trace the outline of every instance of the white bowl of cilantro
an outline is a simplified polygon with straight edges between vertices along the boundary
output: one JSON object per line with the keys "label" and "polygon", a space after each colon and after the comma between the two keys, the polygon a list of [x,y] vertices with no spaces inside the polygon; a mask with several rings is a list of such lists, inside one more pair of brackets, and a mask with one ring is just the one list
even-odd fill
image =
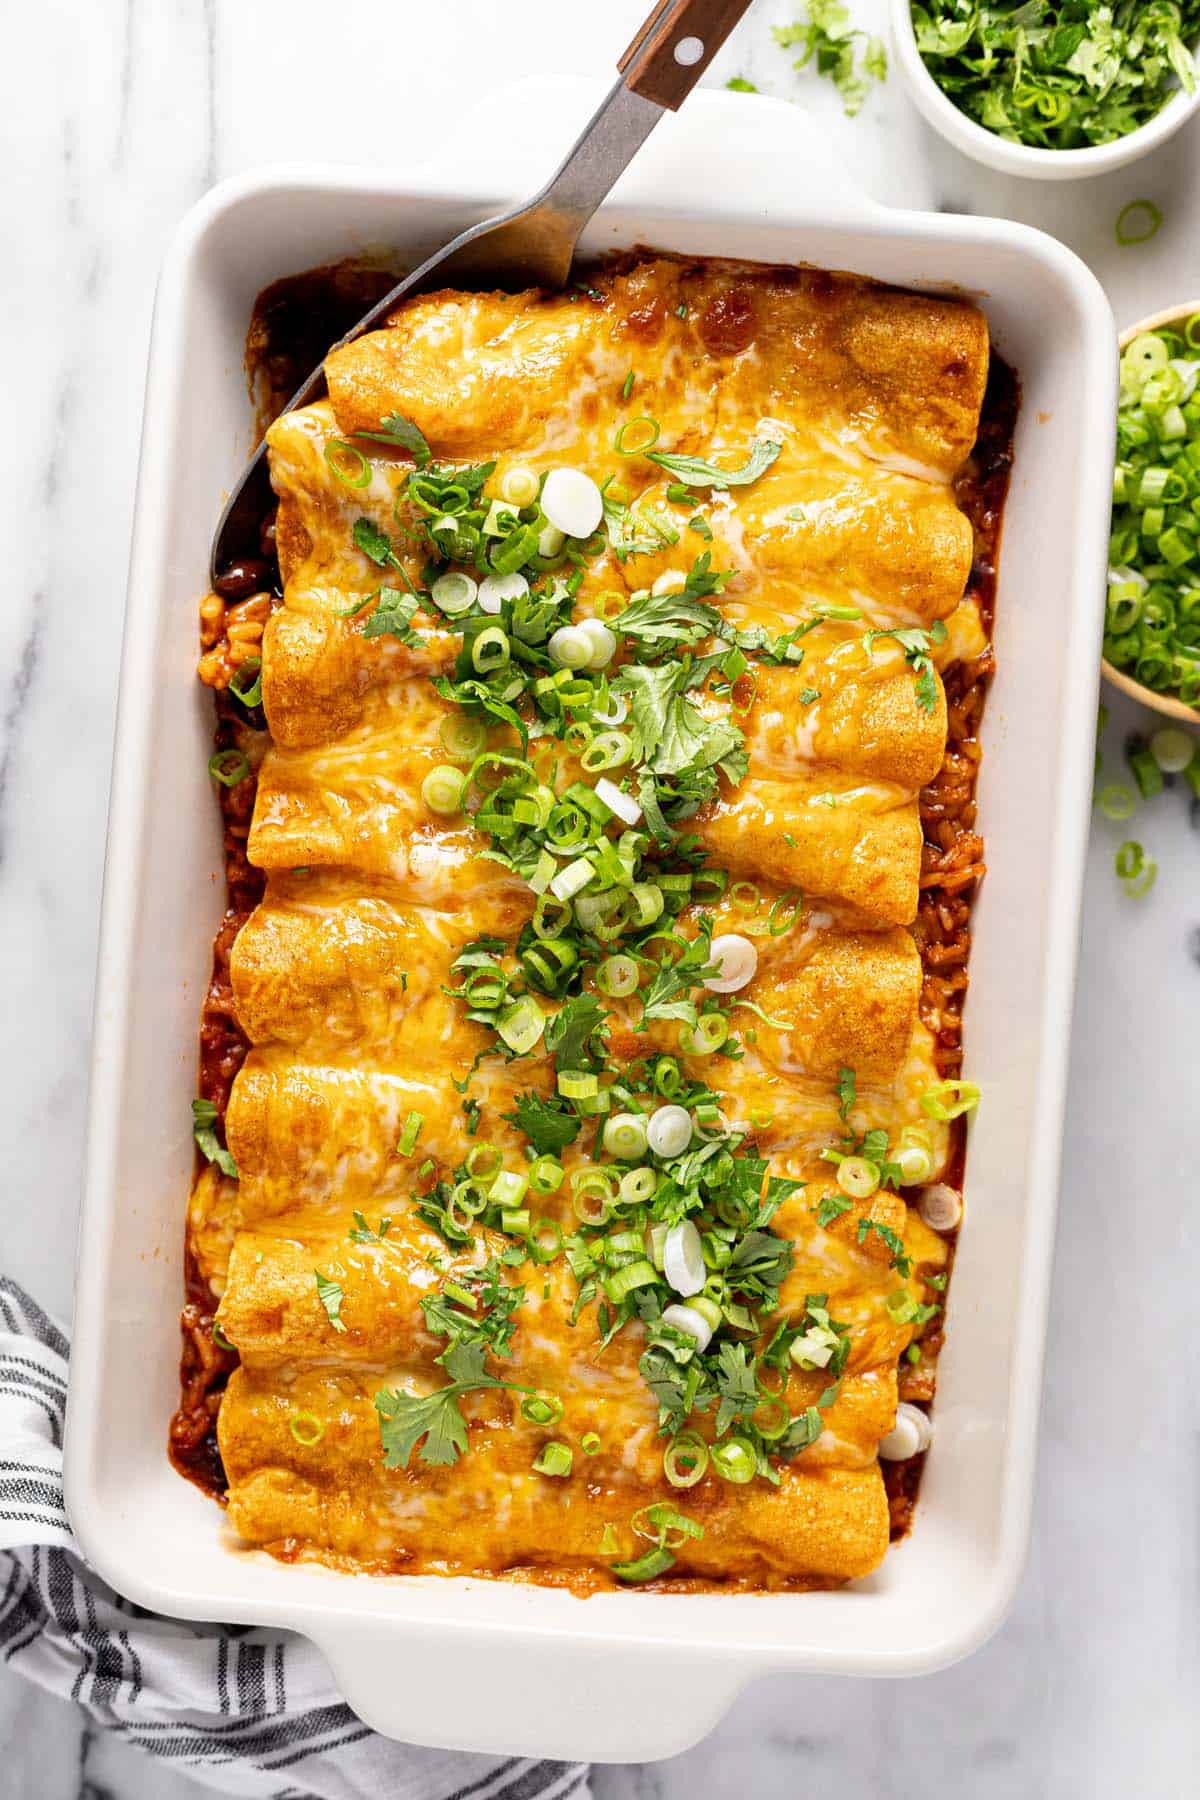
{"label": "white bowl of cilantro", "polygon": [[1200,106],[1200,74],[1195,53],[1200,42],[1200,0],[890,0],[896,60],[922,113],[932,126],[965,153],[1002,172],[1051,180],[1098,175],[1136,159],[1170,137]]}

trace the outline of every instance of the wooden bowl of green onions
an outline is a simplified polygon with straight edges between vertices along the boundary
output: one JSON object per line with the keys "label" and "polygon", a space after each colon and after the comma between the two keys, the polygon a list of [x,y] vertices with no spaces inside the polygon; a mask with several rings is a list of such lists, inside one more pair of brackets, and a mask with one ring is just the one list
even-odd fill
{"label": "wooden bowl of green onions", "polygon": [[1107,680],[1126,694],[1166,716],[1200,725],[1200,303],[1199,299],[1153,314],[1122,334],[1117,453],[1102,668]]}

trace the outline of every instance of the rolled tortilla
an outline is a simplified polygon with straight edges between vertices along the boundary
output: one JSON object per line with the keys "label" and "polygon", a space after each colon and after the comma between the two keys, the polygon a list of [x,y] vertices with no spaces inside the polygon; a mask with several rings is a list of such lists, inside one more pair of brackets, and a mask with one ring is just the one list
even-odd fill
{"label": "rolled tortilla", "polygon": [[[267,1546],[298,1538],[317,1553],[397,1571],[494,1572],[542,1567],[584,1573],[607,1585],[609,1561],[644,1550],[629,1524],[639,1507],[675,1496],[663,1478],[653,1401],[644,1385],[627,1404],[617,1404],[602,1389],[574,1391],[555,1433],[576,1442],[590,1429],[602,1437],[598,1456],[577,1455],[571,1478],[552,1482],[531,1467],[547,1434],[521,1419],[516,1399],[501,1391],[466,1395],[461,1403],[471,1439],[467,1455],[447,1469],[414,1460],[408,1469],[384,1469],[373,1396],[392,1380],[350,1372],[297,1371],[289,1381],[240,1369],[230,1381],[219,1419],[219,1440],[229,1482],[231,1524],[246,1541]],[[821,1465],[814,1446],[781,1471],[780,1486],[743,1489],[708,1481],[689,1500],[687,1511],[703,1528],[703,1537],[680,1548],[675,1573],[825,1586],[866,1574],[881,1560],[888,1542],[887,1507],[873,1447],[895,1413],[895,1371],[879,1370],[855,1384],[844,1427],[861,1445],[852,1465]]]}

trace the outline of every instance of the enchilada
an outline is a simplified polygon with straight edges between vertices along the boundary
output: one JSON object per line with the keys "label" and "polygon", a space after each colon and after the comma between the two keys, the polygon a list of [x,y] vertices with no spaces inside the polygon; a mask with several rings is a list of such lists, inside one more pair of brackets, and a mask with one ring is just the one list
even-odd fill
{"label": "enchilada", "polygon": [[281,418],[268,433],[282,592],[236,598],[206,650],[208,680],[224,690],[220,778],[254,894],[224,935],[217,1005],[228,1052],[189,1215],[196,1338],[213,1300],[222,1377],[217,1428],[231,1522],[246,1543],[378,1569],[515,1575],[587,1588],[631,1581],[814,1587],[865,1575],[884,1555],[892,1521],[877,1452],[904,1404],[930,1399],[951,1243],[921,1220],[921,1189],[960,1175],[958,1033],[965,908],[981,869],[967,779],[988,652],[978,577],[981,521],[960,506],[988,381],[987,327],[976,309],[840,276],[643,259],[568,295],[429,295],[328,360],[329,399]]}

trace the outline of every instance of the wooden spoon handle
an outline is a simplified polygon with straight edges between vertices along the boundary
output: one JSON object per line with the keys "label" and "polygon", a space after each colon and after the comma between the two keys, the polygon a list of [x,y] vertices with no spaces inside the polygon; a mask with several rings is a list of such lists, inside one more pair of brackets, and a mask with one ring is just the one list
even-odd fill
{"label": "wooden spoon handle", "polygon": [[628,90],[665,108],[677,111],[749,6],[751,0],[661,0],[620,59],[618,66]]}

